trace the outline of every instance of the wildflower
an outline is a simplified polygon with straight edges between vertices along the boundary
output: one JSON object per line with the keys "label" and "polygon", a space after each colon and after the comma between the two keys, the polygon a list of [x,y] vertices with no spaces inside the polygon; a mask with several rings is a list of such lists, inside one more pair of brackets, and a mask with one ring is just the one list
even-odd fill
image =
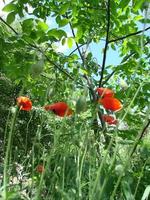
{"label": "wildflower", "polygon": [[41,164],[40,164],[36,167],[36,171],[39,173],[43,173],[45,169],[43,165]]}
{"label": "wildflower", "polygon": [[17,98],[17,104],[20,108],[20,110],[30,111],[32,108],[32,103],[30,99],[27,97],[21,96]]}
{"label": "wildflower", "polygon": [[121,103],[117,98],[111,97],[105,97],[101,99],[99,99],[99,103],[101,103],[106,110],[116,111],[120,111],[118,110],[122,109],[123,105]]}
{"label": "wildflower", "polygon": [[44,109],[48,111],[50,110],[51,111],[55,114],[61,117],[68,116],[72,115],[73,112],[65,102],[59,102],[49,105],[44,106]]}
{"label": "wildflower", "polygon": [[104,120],[106,122],[110,125],[116,125],[118,122],[119,121],[112,116],[108,115],[102,115],[103,122]]}
{"label": "wildflower", "polygon": [[99,88],[98,88],[95,90],[99,93],[97,94],[100,95],[102,97],[113,97],[114,96],[114,92],[110,89],[101,87]]}

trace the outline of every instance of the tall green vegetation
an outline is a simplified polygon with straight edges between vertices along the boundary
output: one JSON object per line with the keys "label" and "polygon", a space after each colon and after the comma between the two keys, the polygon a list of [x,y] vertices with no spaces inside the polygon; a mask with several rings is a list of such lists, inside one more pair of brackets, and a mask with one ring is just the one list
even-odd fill
{"label": "tall green vegetation", "polygon": [[[90,200],[107,200],[111,199],[132,200],[147,200],[150,192],[149,185],[150,177],[149,173],[150,135],[149,127],[150,121],[150,111],[149,50],[149,1],[139,0],[130,1],[108,0],[83,1],[73,0],[52,0],[46,1],[28,0],[12,0],[2,8],[6,13],[6,17],[0,17],[0,115],[0,178],[0,189],[1,199],[10,200],[39,199]],[[119,99],[123,106],[121,110],[117,112],[108,111],[98,102],[100,97],[95,88],[110,88],[115,94],[115,98]],[[66,102],[73,111],[71,116],[58,117],[54,112],[44,110],[44,106],[56,102]],[[20,96],[29,97],[33,104],[32,109],[28,111],[20,109],[15,100]],[[104,115],[111,115],[118,121],[112,126],[109,121],[104,120]],[[108,64],[111,59],[112,51],[119,53],[116,57],[116,64]],[[60,47],[68,49],[63,52],[57,51]],[[97,47],[92,52],[93,46]],[[96,51],[96,59],[94,56]]]}

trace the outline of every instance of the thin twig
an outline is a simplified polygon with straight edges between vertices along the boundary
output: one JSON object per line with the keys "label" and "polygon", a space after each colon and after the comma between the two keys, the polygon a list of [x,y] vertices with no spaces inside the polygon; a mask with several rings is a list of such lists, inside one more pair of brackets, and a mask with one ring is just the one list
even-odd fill
{"label": "thin twig", "polygon": [[[72,55],[74,52],[78,50],[78,47],[76,48],[68,55],[68,57]],[[80,48],[86,44],[81,44],[79,47]]]}
{"label": "thin twig", "polygon": [[133,36],[144,32],[150,29],[150,27],[146,27],[148,28],[145,28],[145,30],[142,30],[132,33],[129,34],[115,39],[113,39],[107,42],[110,43],[115,42],[121,40],[123,40],[131,36]]}
{"label": "thin twig", "polygon": [[131,153],[131,157],[136,150],[137,146],[144,136],[145,132],[149,126],[150,124],[150,118],[148,121],[139,135],[139,137]]}
{"label": "thin twig", "polygon": [[[114,74],[114,72],[115,74],[117,70],[114,70],[111,74],[110,73],[102,83],[102,86],[105,85]],[[131,52],[131,53],[123,58],[120,64],[121,64],[127,61],[131,56],[135,55],[135,52]],[[150,43],[150,41],[148,41],[143,45],[145,46]]]}
{"label": "thin twig", "polygon": [[[81,58],[83,63],[84,63],[84,59],[82,55],[82,53],[79,46],[77,42],[75,42],[77,49]],[[70,25],[73,37],[75,38],[75,33],[71,23],[68,24]]]}
{"label": "thin twig", "polygon": [[74,80],[74,78],[72,78],[72,76],[67,72],[60,67],[62,66],[60,66],[53,61],[49,59],[49,58],[43,51],[38,48],[39,51],[44,55],[48,62],[55,66],[56,68],[67,76],[72,80]]}
{"label": "thin twig", "polygon": [[108,0],[107,7],[107,23],[106,36],[106,40],[105,44],[103,57],[102,66],[100,77],[99,86],[100,88],[102,83],[104,73],[105,65],[106,61],[107,49],[109,42],[109,36],[110,22],[110,0]]}
{"label": "thin twig", "polygon": [[[83,76],[87,81],[91,94],[93,98],[94,103],[95,102],[97,98],[95,92],[93,88],[93,83],[92,85],[91,81],[87,75],[83,75]],[[80,48],[77,42],[75,42],[77,49],[82,61],[83,65],[84,68],[85,66],[85,59],[84,55],[82,55]],[[73,28],[71,22],[70,24],[69,22],[72,33],[73,37],[75,37],[74,29]]]}
{"label": "thin twig", "polygon": [[111,71],[111,75],[110,73],[102,83],[102,86],[106,84],[111,77],[113,76],[116,71],[115,69],[112,73]]}

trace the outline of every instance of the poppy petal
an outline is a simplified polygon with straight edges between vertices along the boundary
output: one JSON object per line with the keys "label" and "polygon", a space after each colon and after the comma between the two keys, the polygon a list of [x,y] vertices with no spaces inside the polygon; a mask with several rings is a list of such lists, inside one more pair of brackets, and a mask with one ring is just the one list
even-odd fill
{"label": "poppy petal", "polygon": [[104,120],[106,122],[110,125],[116,125],[118,122],[119,121],[112,116],[108,115],[102,115],[103,122]]}
{"label": "poppy petal", "polygon": [[111,89],[107,88],[99,87],[101,88],[97,88],[96,91],[98,92],[98,96],[99,95],[102,97],[113,97],[114,95],[114,93]]}
{"label": "poppy petal", "polygon": [[27,97],[21,96],[17,98],[17,104],[20,108],[20,110],[30,111],[32,108],[32,103],[30,99]]}
{"label": "poppy petal", "polygon": [[65,102],[59,102],[49,105],[44,106],[44,109],[48,111],[50,110],[51,111],[55,114],[61,117],[68,116],[72,115],[73,112]]}
{"label": "poppy petal", "polygon": [[116,111],[120,111],[118,110],[122,109],[123,105],[121,103],[117,98],[111,97],[105,97],[101,99],[99,99],[99,101],[103,106],[106,110]]}

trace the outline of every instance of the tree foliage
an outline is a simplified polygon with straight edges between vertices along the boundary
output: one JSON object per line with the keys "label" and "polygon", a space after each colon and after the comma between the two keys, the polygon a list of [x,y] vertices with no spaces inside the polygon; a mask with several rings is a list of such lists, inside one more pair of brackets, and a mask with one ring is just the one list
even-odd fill
{"label": "tree foliage", "polygon": [[[25,188],[26,194],[28,198],[57,199],[141,199],[148,182],[149,161],[148,157],[150,148],[150,144],[146,139],[149,135],[149,108],[150,104],[149,57],[149,29],[149,2],[142,0],[106,0],[97,0],[93,1],[87,0],[56,0],[43,1],[31,0],[12,0],[2,9],[7,13],[6,17],[0,17],[0,63],[0,110],[1,116],[0,127],[1,139],[4,149],[2,151],[4,159],[4,189],[6,181],[6,168],[11,176],[15,176],[16,167],[11,165],[11,160],[23,166],[22,177],[26,170],[25,178],[21,186],[4,190],[5,198],[13,195],[17,198],[24,199],[19,187]],[[97,103],[99,97],[96,92],[97,87],[111,88],[115,92],[115,96],[123,103],[123,109],[119,112],[113,113],[119,121],[119,126],[110,126],[102,120],[102,114],[111,114]],[[74,111],[74,115],[69,118],[61,119],[50,113],[44,112],[43,105],[64,100]],[[33,104],[32,112],[19,111],[13,119],[16,99],[19,95],[29,96]],[[46,167],[45,174],[41,176],[37,175],[34,169],[38,163],[43,163]],[[112,56],[112,51],[118,52],[119,65],[116,57],[116,64],[108,62],[108,58]],[[13,131],[13,136],[10,143],[13,147],[9,150],[9,137]],[[23,185],[32,178],[32,187]],[[66,47],[67,51],[62,52],[58,50],[60,46]],[[92,52],[93,44],[97,48]],[[95,50],[97,54],[95,59]]]}

